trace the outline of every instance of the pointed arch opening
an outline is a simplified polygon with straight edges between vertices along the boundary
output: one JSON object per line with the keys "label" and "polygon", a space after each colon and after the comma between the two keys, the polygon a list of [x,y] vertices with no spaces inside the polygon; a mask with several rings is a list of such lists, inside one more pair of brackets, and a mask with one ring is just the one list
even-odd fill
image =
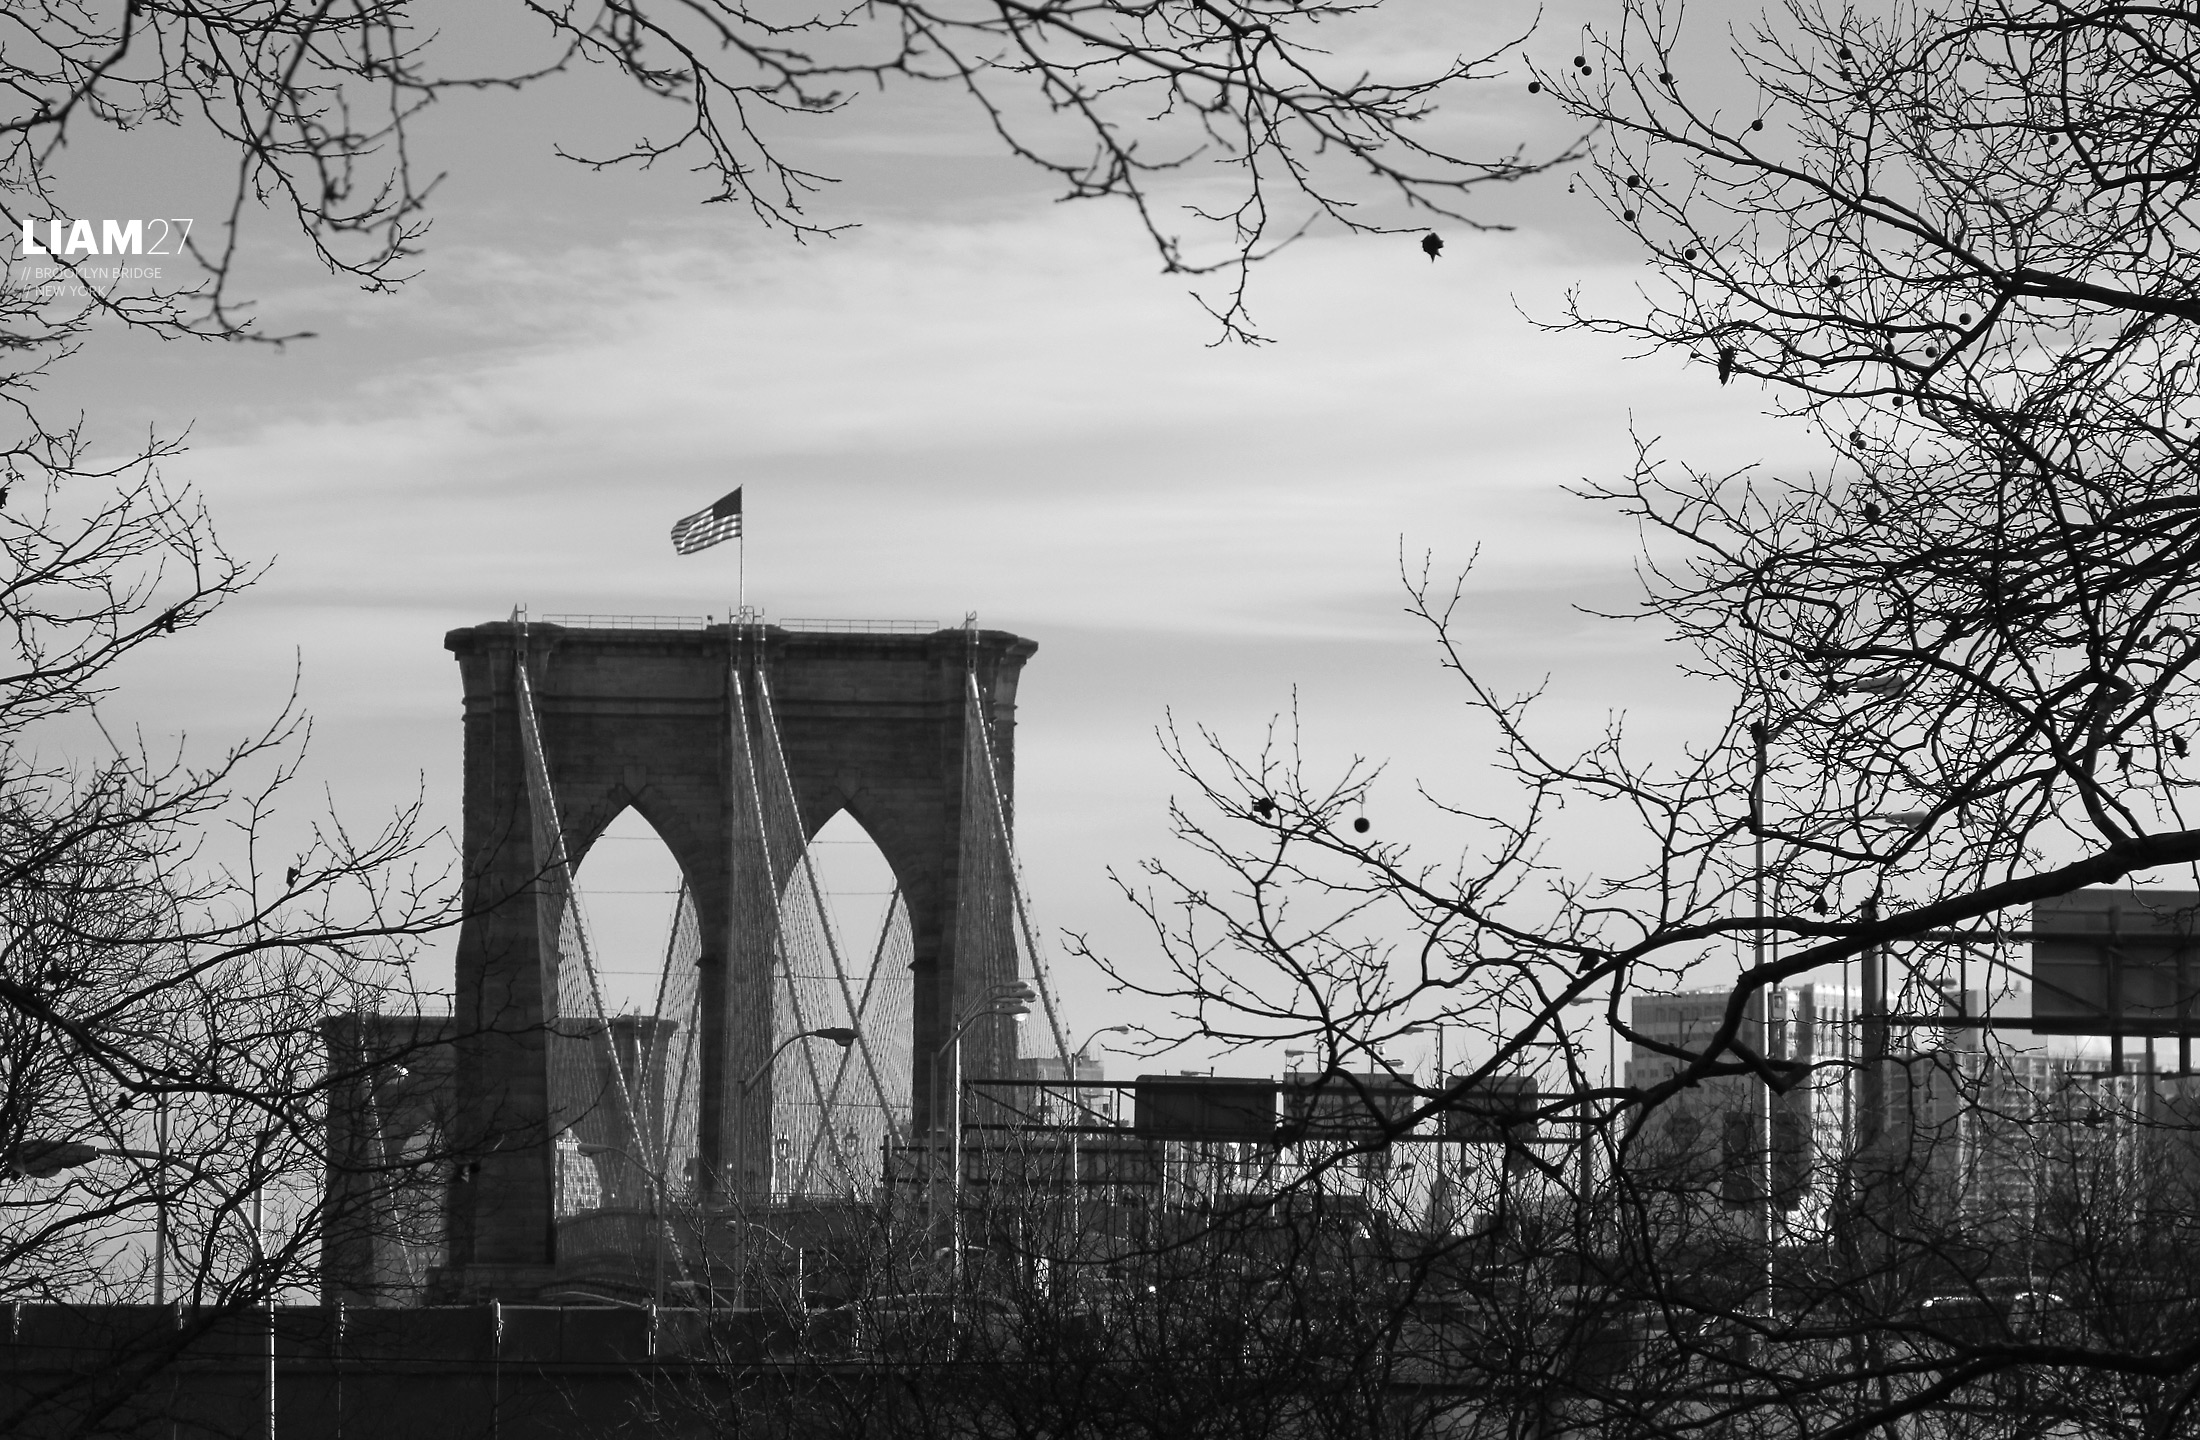
{"label": "pointed arch opening", "polygon": [[668,927],[685,888],[681,866],[661,836],[639,810],[630,805],[621,811],[591,843],[575,874],[575,886],[584,909],[608,1014],[654,1014],[664,965]]}
{"label": "pointed arch opening", "polygon": [[[782,956],[773,994],[773,1043],[790,1042],[774,1064],[770,1190],[785,1196],[863,1197],[874,1193],[883,1173],[885,1147],[908,1130],[913,945],[909,914],[891,866],[869,832],[843,808],[812,837],[781,889]],[[852,1029],[857,1037],[845,1049],[826,1039],[792,1040],[802,1032],[829,1028]]]}
{"label": "pointed arch opening", "polygon": [[[657,1203],[651,1196],[678,1197],[694,1188],[700,1094],[699,931],[696,912],[681,866],[659,832],[638,809],[628,805],[590,842],[574,877],[575,920],[587,930],[586,952],[595,970],[600,1019],[591,1029],[589,1051],[600,1092],[589,1118],[575,1125],[556,1161],[560,1264],[587,1252],[593,1237],[569,1233],[569,1222],[588,1212],[634,1211]],[[656,1215],[603,1215],[610,1247],[626,1243],[662,1222]]]}

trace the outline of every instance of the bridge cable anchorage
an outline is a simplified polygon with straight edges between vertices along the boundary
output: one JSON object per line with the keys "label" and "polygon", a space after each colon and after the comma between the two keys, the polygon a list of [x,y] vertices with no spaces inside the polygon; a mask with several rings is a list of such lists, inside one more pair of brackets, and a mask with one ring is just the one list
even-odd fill
{"label": "bridge cable anchorage", "polygon": [[[635,1122],[637,1111],[625,1061],[608,1015],[565,840],[563,820],[551,783],[530,673],[527,625],[521,620],[514,670],[520,736],[529,803],[549,1087],[548,1135],[553,1145],[554,1214],[561,1227],[582,1210],[638,1212],[636,1186],[649,1172],[661,1173],[660,1157],[644,1153]],[[569,1259],[561,1242],[557,1258]]]}
{"label": "bridge cable anchorage", "polygon": [[[975,789],[980,801],[974,806],[966,805],[966,818],[973,808],[981,812],[981,823],[990,824],[990,838],[1000,858],[1002,873],[995,891],[1006,890],[1022,943],[1024,960],[1039,995],[1065,1079],[1075,1081],[1074,1058],[1067,1043],[1044,951],[1040,948],[1006,813],[990,720],[980,692],[974,662],[966,668],[966,733],[967,777],[976,779],[976,786],[966,785],[966,797]],[[975,613],[969,618],[973,648],[975,641]],[[999,979],[1013,980],[1018,977],[1013,973]]]}

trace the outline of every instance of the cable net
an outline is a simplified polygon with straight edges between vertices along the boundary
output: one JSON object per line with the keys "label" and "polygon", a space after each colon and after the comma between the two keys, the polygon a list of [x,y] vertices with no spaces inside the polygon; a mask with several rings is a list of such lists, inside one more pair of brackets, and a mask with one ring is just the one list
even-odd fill
{"label": "cable net", "polygon": [[[828,1042],[797,1043],[774,1064],[773,1122],[777,1190],[791,1195],[859,1198],[874,1194],[881,1179],[882,1154],[888,1141],[905,1133],[909,1120],[910,1016],[912,940],[908,913],[897,892],[874,943],[852,958],[835,941],[826,954],[842,963],[831,976],[811,975],[822,1006],[836,1011],[835,1023],[857,1031],[857,1042],[844,1050]],[[788,886],[789,936],[828,933],[832,920],[799,874]],[[805,964],[815,966],[818,954],[799,943],[789,943],[789,982]],[[798,1031],[790,1006],[775,1017],[775,1038]]]}
{"label": "cable net", "polygon": [[[1038,991],[1047,1032],[1030,1047],[1037,1054],[1053,1053],[1062,1061],[1064,1076],[1072,1079],[1069,1048],[1013,847],[1012,834],[989,716],[973,670],[966,678],[964,805],[960,838],[961,883],[958,891],[954,1015],[959,1019],[981,1013],[990,998],[1019,979],[1028,979]],[[1007,1017],[987,1015],[969,1026],[961,1043],[964,1075],[977,1078],[1017,1078],[1020,1024]]]}
{"label": "cable net", "polygon": [[647,1115],[652,1152],[660,1156],[667,1195],[688,1197],[699,1189],[699,1120],[701,1096],[700,1013],[700,927],[694,903],[683,876],[670,925],[654,1013],[658,1042],[650,1051],[656,1063],[638,1078],[636,1087]]}
{"label": "cable net", "polygon": [[[858,1197],[873,1194],[880,1180],[884,1144],[906,1129],[909,1113],[910,925],[906,907],[896,895],[875,944],[851,957],[819,878],[797,803],[768,683],[760,674],[746,690],[753,712],[755,742],[748,749],[760,835],[757,847],[776,883],[778,904],[772,917],[771,1034],[769,1190],[776,1195]],[[856,1039],[846,1047],[810,1033],[826,1028],[853,1030]]]}
{"label": "cable net", "polygon": [[606,1019],[602,987],[573,873],[560,810],[551,783],[524,642],[514,664],[519,726],[529,806],[548,1083],[546,1127],[553,1149],[553,1211],[558,1227],[557,1256],[562,1267],[600,1253],[638,1254],[653,1242],[657,1224],[651,1181],[663,1172],[657,1126],[638,1112],[633,1078],[646,1069],[662,1070],[668,1036],[654,1020],[632,1015]]}

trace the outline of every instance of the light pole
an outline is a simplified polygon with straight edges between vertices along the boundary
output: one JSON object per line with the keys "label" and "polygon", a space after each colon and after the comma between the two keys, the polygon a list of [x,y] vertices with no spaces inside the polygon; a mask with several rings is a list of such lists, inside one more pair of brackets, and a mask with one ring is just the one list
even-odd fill
{"label": "light pole", "polygon": [[[250,1208],[250,1228],[255,1267],[260,1273],[261,1282],[268,1286],[266,1305],[266,1341],[264,1355],[264,1440],[277,1440],[277,1387],[275,1320],[275,1289],[266,1272],[266,1253],[264,1223],[264,1190],[266,1175],[255,1175]],[[261,1143],[256,1149],[256,1157],[265,1150],[268,1137],[263,1135]]]}
{"label": "light pole", "polygon": [[[794,1032],[778,1043],[760,1065],[740,1081],[736,1095],[745,1111],[748,1093],[770,1073],[778,1058],[797,1042],[812,1038],[828,1040],[846,1050],[859,1037],[854,1029],[846,1027],[815,1027]],[[737,1309],[745,1300],[746,1258],[749,1248],[747,1232],[749,1223],[744,1212],[734,1215],[734,1300]],[[738,1147],[732,1165],[731,1184],[728,1188],[738,1206],[742,1200],[741,1179],[745,1150]],[[744,1112],[735,1132],[737,1139],[745,1139],[749,1127]],[[769,1205],[777,1167],[772,1165],[773,1177],[767,1180],[765,1203]],[[705,1248],[707,1260],[708,1241],[706,1235]]]}
{"label": "light pole", "polygon": [[[1763,1300],[1765,1321],[1769,1327],[1774,1317],[1776,1202],[1774,1191],[1774,1094],[1771,1082],[1773,1056],[1771,996],[1764,982],[1758,981],[1745,1007],[1745,1021],[1757,1024],[1758,1059],[1763,1069],[1755,1099],[1763,1109],[1752,1117],[1761,1154],[1756,1177],[1761,1191],[1760,1236],[1763,1246]],[[1761,974],[1767,962],[1769,937],[1765,890],[1765,793],[1771,742],[1803,718],[1814,701],[1807,701],[1781,720],[1761,719],[1749,723],[1754,759],[1749,798],[1748,823],[1753,842],[1752,908],[1752,971]],[[1892,670],[1831,683],[1817,697],[1854,694],[1889,700],[1903,693],[1908,681]],[[1928,811],[1858,815],[1858,822],[1881,822],[1920,831],[1931,820]]]}
{"label": "light pole", "polygon": [[[1134,1027],[1126,1023],[1096,1028],[1071,1055],[1068,1068],[1070,1072],[1065,1078],[1074,1084],[1078,1079],[1077,1070],[1092,1045],[1102,1035],[1131,1033]],[[1073,1111],[1083,1111],[1082,1103],[1075,1098],[1077,1092],[1073,1089],[1070,1093]]]}
{"label": "light pole", "polygon": [[[167,1188],[164,1182],[155,1194],[156,1224],[156,1262],[154,1282],[154,1302],[157,1307],[166,1304],[166,1275],[170,1235],[170,1225]],[[166,1093],[162,1092],[156,1097],[156,1147],[164,1156],[169,1148],[169,1117]]]}
{"label": "light pole", "polygon": [[[818,1027],[794,1032],[778,1043],[762,1063],[739,1083],[737,1094],[745,1102],[748,1093],[769,1074],[780,1055],[797,1042],[812,1038],[829,1040],[846,1050],[858,1037],[855,1029],[844,1027]],[[746,1155],[736,1155],[733,1167],[733,1193],[739,1195],[740,1163]],[[746,1124],[737,1128],[736,1135],[746,1135]],[[768,1180],[767,1196],[771,1188]]]}
{"label": "light pole", "polygon": [[[99,1147],[78,1142],[41,1138],[25,1138],[0,1156],[0,1175],[18,1178],[44,1179],[90,1163],[95,1159],[115,1157],[153,1161],[162,1166],[179,1163],[195,1171],[199,1168],[168,1153],[165,1104],[157,1112],[156,1141],[160,1149],[149,1151],[126,1147]],[[169,1245],[169,1225],[166,1183],[162,1180],[155,1190],[155,1238],[154,1305],[165,1305],[166,1258]]]}
{"label": "light pole", "polygon": [[[961,1153],[961,1062],[959,1042],[963,1034],[981,1019],[996,1016],[1022,1021],[1037,996],[1029,985],[1019,980],[997,984],[965,1014],[935,1049],[929,1067],[935,1156],[942,1114],[939,1067],[943,1053],[950,1057],[951,1104],[946,1114],[949,1141],[950,1189],[950,1275],[952,1288],[959,1290],[962,1260],[961,1227],[962,1166]],[[936,1177],[931,1191],[936,1194]],[[937,1227],[936,1213],[931,1222]]]}
{"label": "light pole", "polygon": [[[1773,1057],[1771,995],[1762,980],[1752,991],[1748,1006],[1757,1025],[1756,1043],[1766,1075],[1754,1089],[1753,1099],[1762,1111],[1754,1127],[1760,1151],[1756,1179],[1760,1189],[1760,1239],[1763,1249],[1762,1297],[1767,1328],[1774,1320],[1776,1202],[1774,1194],[1774,1096],[1768,1080]],[[1749,821],[1753,839],[1752,950],[1753,970],[1761,975],[1767,960],[1768,941],[1765,890],[1765,787],[1773,726],[1762,720],[1750,724],[1754,755]]]}
{"label": "light pole", "polygon": [[1068,1173],[1070,1223],[1073,1236],[1082,1235],[1081,1218],[1082,1179],[1080,1169],[1080,1138],[1082,1122],[1087,1112],[1080,1099],[1081,1091],[1075,1087],[1080,1078],[1079,1069],[1087,1051],[1101,1035],[1130,1033],[1133,1027],[1125,1023],[1095,1029],[1069,1058],[1067,1079],[1072,1083],[1066,1092],[1072,1104],[1071,1128],[1069,1132]]}

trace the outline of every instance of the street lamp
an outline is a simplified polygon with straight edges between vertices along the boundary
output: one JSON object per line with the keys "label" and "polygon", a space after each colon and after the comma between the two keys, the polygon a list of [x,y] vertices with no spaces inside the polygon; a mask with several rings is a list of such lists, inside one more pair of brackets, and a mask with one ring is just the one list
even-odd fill
{"label": "street lamp", "polygon": [[794,1032],[780,1042],[761,1065],[741,1082],[739,1089],[744,1096],[769,1073],[779,1056],[795,1043],[804,1039],[815,1038],[830,1040],[843,1049],[850,1047],[858,1037],[856,1030],[845,1027],[820,1027]]}
{"label": "street lamp", "polygon": [[[777,1060],[785,1051],[798,1042],[811,1038],[829,1040],[845,1050],[854,1044],[859,1036],[854,1029],[846,1027],[815,1027],[794,1032],[778,1043],[763,1062],[739,1083],[738,1093],[743,1098],[771,1072]],[[737,1187],[739,1183],[738,1165],[734,1179]],[[767,1196],[773,1185],[767,1181]]]}
{"label": "street lamp", "polygon": [[[1129,1034],[1134,1028],[1126,1023],[1096,1028],[1069,1058],[1067,1079],[1070,1083],[1065,1092],[1072,1106],[1071,1126],[1069,1132],[1068,1159],[1069,1212],[1072,1235],[1082,1235],[1081,1195],[1082,1191],[1080,1140],[1081,1127],[1088,1115],[1097,1116],[1098,1112],[1084,1106],[1078,1086],[1080,1066],[1088,1049],[1104,1034]],[[1112,1105],[1108,1119],[1113,1123],[1115,1116]]]}
{"label": "street lamp", "polygon": [[951,1244],[951,1279],[959,1289],[961,1269],[961,1196],[962,1192],[961,1125],[961,1060],[959,1042],[964,1033],[979,1021],[989,1017],[1008,1017],[1020,1023],[1029,1014],[1031,1002],[1038,998],[1031,986],[1019,980],[995,985],[967,1011],[934,1050],[929,1068],[935,1156],[942,1113],[939,1066],[943,1053],[950,1057],[951,1108],[947,1116],[949,1146],[951,1210],[949,1232]]}
{"label": "street lamp", "polygon": [[[157,1138],[163,1149],[150,1151],[126,1147],[101,1147],[49,1138],[25,1138],[0,1155],[0,1177],[43,1179],[89,1164],[95,1159],[116,1157],[153,1161],[161,1164],[182,1163],[194,1170],[199,1168],[166,1152],[166,1116],[162,1110]],[[155,1192],[155,1240],[154,1305],[164,1304],[169,1227],[166,1187],[163,1183]]]}
{"label": "street lamp", "polygon": [[1073,1085],[1079,1079],[1078,1068],[1085,1058],[1088,1050],[1102,1035],[1131,1033],[1135,1027],[1128,1024],[1118,1024],[1096,1028],[1070,1056],[1068,1067],[1069,1073],[1065,1078],[1073,1084],[1071,1092],[1073,1112],[1077,1117],[1077,1123],[1081,1123],[1085,1109]]}
{"label": "street lamp", "polygon": [[1073,1053],[1073,1061],[1082,1059],[1091,1045],[1100,1035],[1129,1033],[1135,1028],[1128,1024],[1119,1024],[1096,1028]]}
{"label": "street lamp", "polygon": [[[43,1180],[107,1156],[181,1164],[203,1176],[204,1171],[193,1163],[162,1151],[148,1151],[127,1147],[106,1147],[44,1137],[23,1138],[0,1154],[0,1176]],[[275,1343],[272,1283],[267,1281],[264,1224],[264,1179],[255,1179],[248,1216],[254,1272],[260,1281],[269,1284],[267,1346],[265,1352],[264,1385],[266,1434],[275,1434]],[[157,1234],[156,1239],[155,1305],[165,1304],[164,1287],[167,1240],[166,1187],[156,1191]],[[255,1154],[263,1149],[272,1132],[261,1132]],[[166,1140],[164,1123],[159,1133],[164,1146]]]}
{"label": "street lamp", "polygon": [[1932,820],[1932,813],[1927,810],[1910,810],[1895,812],[1875,812],[1858,816],[1859,821],[1883,824],[1890,827],[1915,831],[1924,829]]}
{"label": "street lamp", "polygon": [[[829,1040],[845,1050],[858,1040],[857,1031],[847,1027],[814,1027],[793,1032],[779,1042],[760,1065],[739,1082],[737,1094],[744,1102],[751,1090],[769,1074],[779,1057],[797,1042],[813,1038]],[[744,1301],[746,1288],[749,1220],[745,1208],[739,1208],[734,1218],[734,1294],[737,1307]],[[742,1192],[740,1188],[748,1128],[744,1114],[743,1122],[736,1126],[736,1153],[731,1164],[731,1187],[737,1208],[741,1206]],[[767,1179],[765,1198],[768,1207],[777,1170],[776,1162],[771,1164],[771,1176]],[[707,1228],[703,1247],[707,1255],[709,1243]]]}
{"label": "street lamp", "polygon": [[103,1155],[135,1153],[130,1151],[108,1150],[82,1143],[43,1138],[23,1140],[6,1152],[3,1168],[8,1175],[18,1178],[49,1178],[66,1170],[80,1167]]}

